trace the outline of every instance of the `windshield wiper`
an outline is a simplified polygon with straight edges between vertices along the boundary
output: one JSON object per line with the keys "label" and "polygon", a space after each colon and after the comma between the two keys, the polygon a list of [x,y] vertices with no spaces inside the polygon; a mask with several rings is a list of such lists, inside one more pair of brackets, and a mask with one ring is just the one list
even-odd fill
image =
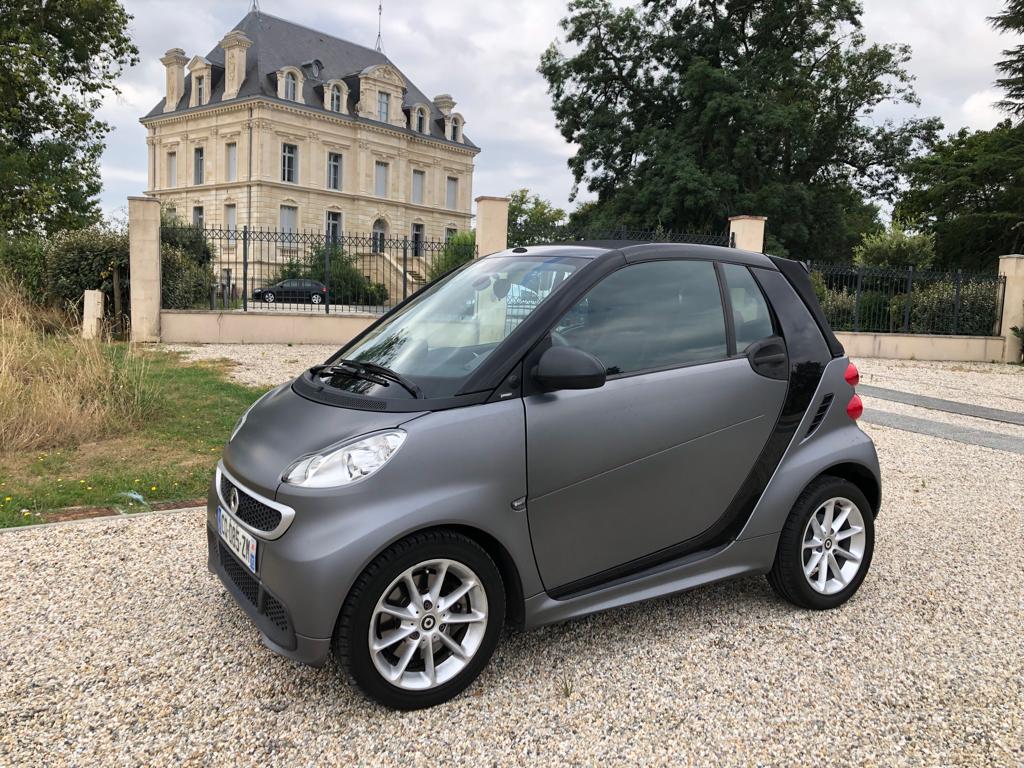
{"label": "windshield wiper", "polygon": [[373,363],[344,359],[340,359],[328,366],[317,366],[313,369],[314,373],[325,371],[331,373],[339,371],[367,380],[373,381],[377,378],[393,381],[401,386],[417,399],[426,398],[421,389],[416,383],[402,375],[386,367]]}

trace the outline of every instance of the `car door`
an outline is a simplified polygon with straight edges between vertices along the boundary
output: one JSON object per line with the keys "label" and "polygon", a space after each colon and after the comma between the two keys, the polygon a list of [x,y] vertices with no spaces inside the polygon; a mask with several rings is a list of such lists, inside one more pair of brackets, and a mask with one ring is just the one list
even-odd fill
{"label": "car door", "polygon": [[[527,425],[528,517],[538,566],[547,591],[558,594],[583,589],[677,555],[716,525],[750,472],[773,429],[786,394],[785,365],[782,379],[756,373],[747,357],[736,354],[732,317],[726,313],[716,264],[698,260],[663,260],[628,264],[594,286],[553,328],[551,343],[574,345],[597,356],[606,366],[608,379],[602,388],[527,395],[524,399]],[[771,316],[759,292],[765,323],[744,325],[747,335],[773,333]],[[740,268],[758,290],[745,266]]]}
{"label": "car door", "polygon": [[296,302],[299,297],[299,290],[298,286],[300,281],[296,279],[289,279],[282,282],[282,301],[290,303]]}

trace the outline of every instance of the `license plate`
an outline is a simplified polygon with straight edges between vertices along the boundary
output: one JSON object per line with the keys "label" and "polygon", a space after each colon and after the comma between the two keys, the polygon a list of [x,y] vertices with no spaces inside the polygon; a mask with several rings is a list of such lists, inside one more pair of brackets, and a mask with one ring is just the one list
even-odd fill
{"label": "license plate", "polygon": [[256,573],[257,567],[257,540],[243,530],[235,519],[219,505],[217,511],[218,534],[232,552],[247,565],[251,572]]}

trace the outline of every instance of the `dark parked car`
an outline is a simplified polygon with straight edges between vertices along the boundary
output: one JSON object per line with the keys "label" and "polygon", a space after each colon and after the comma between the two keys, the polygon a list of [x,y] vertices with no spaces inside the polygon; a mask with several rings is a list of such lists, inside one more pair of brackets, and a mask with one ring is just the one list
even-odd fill
{"label": "dark parked car", "polygon": [[[268,648],[300,662],[323,665],[330,651],[367,694],[392,707],[415,708],[444,702],[469,685],[487,663],[505,623],[528,629],[742,575],[765,574],[778,595],[802,609],[835,609],[854,595],[869,569],[882,490],[873,441],[856,426],[863,407],[854,389],[859,376],[824,317],[802,263],[734,249],[695,245],[625,244],[521,247],[474,260],[400,304],[322,364],[266,394],[240,418],[217,468],[208,504],[209,566],[257,625]],[[833,649],[837,675],[857,661]],[[796,621],[811,638],[819,621],[809,615]],[[640,636],[612,641],[640,648]]]}
{"label": "dark parked car", "polygon": [[253,300],[268,303],[310,303],[318,305],[326,301],[328,291],[326,285],[319,281],[308,279],[287,279],[263,288],[258,288],[253,291]]}

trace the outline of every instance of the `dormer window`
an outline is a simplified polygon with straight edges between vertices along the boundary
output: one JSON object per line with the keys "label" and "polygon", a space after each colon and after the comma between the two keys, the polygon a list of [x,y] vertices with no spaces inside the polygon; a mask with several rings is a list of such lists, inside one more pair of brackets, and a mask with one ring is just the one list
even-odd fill
{"label": "dormer window", "polygon": [[206,78],[200,75],[196,77],[197,99],[200,106],[206,103]]}
{"label": "dormer window", "polygon": [[341,112],[342,97],[340,88],[336,85],[330,87],[330,110],[334,112]]}
{"label": "dormer window", "polygon": [[427,133],[427,119],[425,110],[421,108],[417,108],[415,115],[415,130],[420,133]]}
{"label": "dormer window", "polygon": [[451,140],[457,142],[461,142],[461,121],[457,118],[452,119],[451,136]]}
{"label": "dormer window", "polygon": [[285,74],[284,83],[284,98],[288,100],[295,101],[297,100],[297,78],[291,71]]}
{"label": "dormer window", "polygon": [[390,106],[390,94],[383,92],[378,92],[378,120],[382,122],[389,122]]}

